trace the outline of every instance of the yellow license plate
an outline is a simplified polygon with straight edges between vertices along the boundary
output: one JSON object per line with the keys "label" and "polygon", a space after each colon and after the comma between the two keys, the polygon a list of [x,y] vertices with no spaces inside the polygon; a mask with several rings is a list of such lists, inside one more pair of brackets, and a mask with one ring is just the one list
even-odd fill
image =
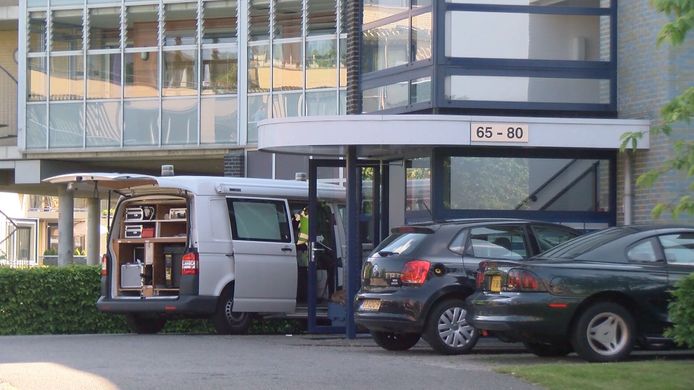
{"label": "yellow license plate", "polygon": [[501,276],[499,275],[493,275],[491,278],[490,287],[490,291],[493,292],[500,292],[501,290]]}
{"label": "yellow license plate", "polygon": [[367,299],[363,301],[361,305],[361,309],[365,311],[377,311],[380,309],[381,301],[376,299]]}

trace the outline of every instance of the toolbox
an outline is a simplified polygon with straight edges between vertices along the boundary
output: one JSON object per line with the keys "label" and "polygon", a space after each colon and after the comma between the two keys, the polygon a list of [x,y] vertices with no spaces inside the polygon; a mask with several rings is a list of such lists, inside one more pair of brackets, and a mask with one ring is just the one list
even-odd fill
{"label": "toolbox", "polygon": [[150,220],[154,219],[155,212],[154,207],[150,206],[142,206],[138,207],[130,207],[126,208],[126,221],[135,221]]}
{"label": "toolbox", "polygon": [[143,236],[143,225],[126,225],[125,228],[125,238],[142,238]]}
{"label": "toolbox", "polygon": [[186,208],[173,208],[169,210],[169,219],[185,219],[186,217]]}
{"label": "toolbox", "polygon": [[120,284],[121,288],[142,288],[142,283],[143,265],[140,263],[127,263],[121,265],[121,279]]}

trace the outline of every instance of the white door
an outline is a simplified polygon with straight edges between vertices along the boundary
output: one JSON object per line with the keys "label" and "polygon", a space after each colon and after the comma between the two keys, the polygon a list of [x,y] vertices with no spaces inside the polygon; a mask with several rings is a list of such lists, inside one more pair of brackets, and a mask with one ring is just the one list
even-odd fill
{"label": "white door", "polygon": [[296,306],[297,270],[296,248],[292,231],[287,200],[256,198],[240,198],[228,197],[227,202],[230,217],[233,243],[233,255],[235,282],[234,293],[234,310],[240,312],[293,312]]}

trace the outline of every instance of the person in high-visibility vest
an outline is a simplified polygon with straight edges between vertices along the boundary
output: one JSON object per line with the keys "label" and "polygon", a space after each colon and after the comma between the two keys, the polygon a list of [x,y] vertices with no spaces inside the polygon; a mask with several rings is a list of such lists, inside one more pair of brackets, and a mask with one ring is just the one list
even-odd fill
{"label": "person in high-visibility vest", "polygon": [[308,214],[307,209],[304,207],[301,212],[295,215],[295,219],[299,224],[299,232],[297,241],[297,245],[307,245],[309,237]]}

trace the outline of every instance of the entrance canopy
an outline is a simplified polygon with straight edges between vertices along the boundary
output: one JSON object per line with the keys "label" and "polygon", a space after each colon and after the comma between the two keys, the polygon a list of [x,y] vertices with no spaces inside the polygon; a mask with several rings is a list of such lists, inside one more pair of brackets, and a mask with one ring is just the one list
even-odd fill
{"label": "entrance canopy", "polygon": [[621,143],[620,138],[624,133],[637,131],[645,133],[637,145],[637,149],[649,149],[648,129],[650,124],[648,120],[621,119],[545,118],[521,117],[439,115],[351,115],[347,116],[305,117],[274,119],[260,121],[258,149],[271,152],[303,154],[318,156],[345,156],[347,146],[355,146],[359,158],[383,159],[400,158],[415,154],[419,150],[439,146],[477,146],[539,148],[618,149]]}

